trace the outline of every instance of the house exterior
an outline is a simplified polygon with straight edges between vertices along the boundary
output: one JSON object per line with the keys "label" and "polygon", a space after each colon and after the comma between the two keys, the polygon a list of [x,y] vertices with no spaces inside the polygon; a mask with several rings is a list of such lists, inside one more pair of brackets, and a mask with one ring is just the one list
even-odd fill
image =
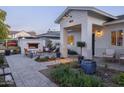
{"label": "house exterior", "polygon": [[93,7],[67,7],[63,13],[54,21],[59,24],[60,24],[60,38],[61,46],[60,50],[63,57],[67,57],[68,56],[67,51],[67,49],[71,49],[80,53],[80,48],[77,47],[77,43],[78,41],[82,41],[86,42],[86,46],[87,47],[83,48],[82,56],[86,57],[84,58],[92,59],[94,55],[95,56],[102,56],[106,49],[114,49],[119,52],[123,52],[124,53],[124,15],[116,16],[114,16],[110,14]]}
{"label": "house exterior", "polygon": [[53,45],[60,44],[60,31],[47,31],[49,32],[42,34],[36,36],[41,39],[42,41],[43,39],[43,45],[46,46],[49,40],[53,42],[52,43]]}
{"label": "house exterior", "polygon": [[23,50],[26,49],[33,51],[41,51],[42,53],[43,49],[43,43],[42,42],[44,41],[36,37],[19,37],[18,40],[18,47],[19,45],[21,49],[21,53],[24,54],[25,51]]}
{"label": "house exterior", "polygon": [[9,36],[9,37],[13,39],[17,39],[19,37],[25,37],[36,36],[36,33],[32,31],[28,32],[24,31],[10,31]]}

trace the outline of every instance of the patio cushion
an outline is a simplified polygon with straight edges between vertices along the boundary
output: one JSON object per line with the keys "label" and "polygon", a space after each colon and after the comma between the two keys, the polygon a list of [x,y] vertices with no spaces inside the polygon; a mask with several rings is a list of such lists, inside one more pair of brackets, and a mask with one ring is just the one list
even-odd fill
{"label": "patio cushion", "polygon": [[124,59],[124,57],[120,57],[120,59]]}

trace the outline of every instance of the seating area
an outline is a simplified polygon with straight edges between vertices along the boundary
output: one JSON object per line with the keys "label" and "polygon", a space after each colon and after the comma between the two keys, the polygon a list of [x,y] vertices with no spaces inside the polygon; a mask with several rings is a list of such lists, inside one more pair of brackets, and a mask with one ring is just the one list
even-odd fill
{"label": "seating area", "polygon": [[104,60],[108,60],[112,62],[120,63],[124,61],[124,52],[122,50],[118,51],[120,50],[110,49],[106,49],[102,56],[97,58],[102,58]]}

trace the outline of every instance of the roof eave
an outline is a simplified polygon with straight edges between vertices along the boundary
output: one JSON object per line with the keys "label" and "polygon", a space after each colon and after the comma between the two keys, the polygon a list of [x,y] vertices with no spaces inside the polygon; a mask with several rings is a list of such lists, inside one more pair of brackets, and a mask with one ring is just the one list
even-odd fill
{"label": "roof eave", "polygon": [[94,7],[67,7],[62,13],[58,18],[57,16],[57,20],[56,18],[55,23],[59,24],[60,22],[60,21],[65,14],[70,10],[85,10],[90,11],[88,10],[96,12],[103,15],[104,16],[114,19],[119,19],[117,17],[107,13],[101,10]]}
{"label": "roof eave", "polygon": [[122,23],[124,22],[124,18],[123,20],[118,20],[110,22],[104,23],[105,27],[107,25],[111,25],[115,24]]}

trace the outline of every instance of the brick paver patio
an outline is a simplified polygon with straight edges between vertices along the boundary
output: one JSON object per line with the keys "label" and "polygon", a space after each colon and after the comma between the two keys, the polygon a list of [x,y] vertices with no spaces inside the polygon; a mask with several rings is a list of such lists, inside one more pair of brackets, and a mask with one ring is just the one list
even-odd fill
{"label": "brick paver patio", "polygon": [[17,86],[18,87],[56,87],[57,85],[55,84],[42,74],[38,71],[40,70],[48,68],[47,67],[47,65],[58,64],[57,62],[50,62],[40,63],[36,62],[31,59],[26,57],[23,55],[12,55],[10,56],[6,56],[7,61],[10,67],[10,69],[11,71]]}

